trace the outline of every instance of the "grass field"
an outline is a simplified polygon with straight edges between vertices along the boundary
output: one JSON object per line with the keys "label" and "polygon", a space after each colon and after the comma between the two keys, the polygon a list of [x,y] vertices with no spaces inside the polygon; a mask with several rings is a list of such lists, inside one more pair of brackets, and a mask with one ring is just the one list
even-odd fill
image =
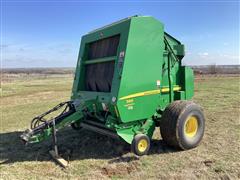
{"label": "grass field", "polygon": [[51,140],[38,144],[30,145],[25,147],[21,142],[19,137],[23,130],[29,127],[30,121],[34,116],[44,112],[58,103],[67,100],[71,94],[72,76],[68,75],[59,76],[33,77],[35,76],[20,78],[16,77],[10,81],[3,81],[2,86],[3,91],[1,99],[0,140],[0,179],[109,179],[128,179],[195,179],[199,178],[204,179],[240,179],[240,81],[239,77],[223,76],[206,76],[198,77],[195,81],[195,95],[194,100],[203,107],[206,118],[206,126],[205,135],[201,144],[197,148],[186,151],[177,151],[165,145],[159,134],[159,130],[155,131],[151,149],[149,155],[138,158],[131,153],[128,145],[105,136],[84,130],[80,131],[73,131],[70,127],[66,128],[58,133],[58,140],[60,147],[60,152],[63,157],[70,161],[70,165],[67,169],[63,169],[54,163],[48,152],[51,148]]}

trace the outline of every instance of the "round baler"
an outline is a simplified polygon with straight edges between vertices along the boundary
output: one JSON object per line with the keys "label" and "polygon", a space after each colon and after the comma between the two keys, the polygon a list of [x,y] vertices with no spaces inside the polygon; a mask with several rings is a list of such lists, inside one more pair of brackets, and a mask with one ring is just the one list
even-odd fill
{"label": "round baler", "polygon": [[[204,116],[200,107],[191,100],[194,93],[194,77],[192,69],[181,64],[185,53],[183,44],[173,37],[164,31],[164,27],[162,23],[152,17],[146,16],[133,16],[92,31],[82,37],[72,90],[71,101],[61,103],[52,109],[33,119],[31,125],[31,129],[26,130],[21,136],[22,140],[28,143],[34,143],[39,142],[51,136],[56,140],[56,131],[66,126],[70,125],[76,130],[80,130],[83,128],[103,134],[122,139],[131,145],[133,152],[138,155],[143,155],[147,154],[150,148],[151,140],[155,128],[160,127],[161,136],[168,145],[184,150],[196,147],[202,139],[204,132]],[[63,110],[58,116],[47,120],[46,116],[63,108]]]}

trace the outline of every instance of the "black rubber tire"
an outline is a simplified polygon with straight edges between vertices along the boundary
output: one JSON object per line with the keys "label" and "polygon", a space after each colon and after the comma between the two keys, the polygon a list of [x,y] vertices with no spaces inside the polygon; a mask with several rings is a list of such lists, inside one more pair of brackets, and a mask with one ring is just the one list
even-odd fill
{"label": "black rubber tire", "polygon": [[[139,156],[142,156],[147,154],[150,148],[150,140],[148,136],[144,134],[137,134],[134,138],[131,145],[132,152]],[[144,139],[145,139],[147,143],[147,146],[145,151],[140,151],[138,147],[139,142]]]}
{"label": "black rubber tire", "polygon": [[[190,149],[195,147],[199,144],[202,139],[204,134],[205,124],[205,119],[200,106],[191,101],[175,101],[172,103],[167,107],[163,113],[160,124],[160,129],[161,135],[163,139],[168,145],[184,150]],[[188,137],[184,132],[184,126],[186,121],[189,116],[194,116],[197,120],[198,125],[196,133],[193,137]]]}
{"label": "black rubber tire", "polygon": [[81,130],[83,128],[79,125],[81,124],[77,122],[75,122],[71,124],[72,129],[77,130]]}

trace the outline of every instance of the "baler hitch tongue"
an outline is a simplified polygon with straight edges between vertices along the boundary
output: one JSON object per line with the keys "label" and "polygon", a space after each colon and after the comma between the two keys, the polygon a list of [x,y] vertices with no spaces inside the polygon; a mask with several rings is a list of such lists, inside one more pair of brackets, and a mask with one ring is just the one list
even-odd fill
{"label": "baler hitch tongue", "polygon": [[[36,143],[41,141],[50,136],[52,132],[53,122],[54,120],[54,123],[56,126],[61,124],[61,123],[65,118],[69,116],[75,112],[75,109],[72,102],[70,101],[66,101],[68,102],[63,102],[59,104],[53,108],[46,112],[40,115],[35,117],[31,122],[31,128],[24,131],[22,135],[20,137],[21,139],[25,144],[30,143]],[[53,118],[51,117],[48,118],[46,117],[51,115],[54,111],[55,113],[58,111],[59,111],[59,112],[57,116]],[[63,109],[62,111],[61,111],[58,110]]]}

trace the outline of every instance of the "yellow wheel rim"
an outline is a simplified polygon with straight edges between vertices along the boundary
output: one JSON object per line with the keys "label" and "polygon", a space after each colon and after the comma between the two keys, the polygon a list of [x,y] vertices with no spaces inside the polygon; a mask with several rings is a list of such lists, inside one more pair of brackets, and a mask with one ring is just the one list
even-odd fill
{"label": "yellow wheel rim", "polygon": [[138,144],[138,146],[137,146],[139,151],[142,152],[143,152],[147,149],[148,145],[148,143],[146,139],[141,139]]}
{"label": "yellow wheel rim", "polygon": [[190,116],[186,121],[184,127],[184,132],[187,137],[194,137],[196,135],[198,128],[198,122],[196,117],[194,116]]}

